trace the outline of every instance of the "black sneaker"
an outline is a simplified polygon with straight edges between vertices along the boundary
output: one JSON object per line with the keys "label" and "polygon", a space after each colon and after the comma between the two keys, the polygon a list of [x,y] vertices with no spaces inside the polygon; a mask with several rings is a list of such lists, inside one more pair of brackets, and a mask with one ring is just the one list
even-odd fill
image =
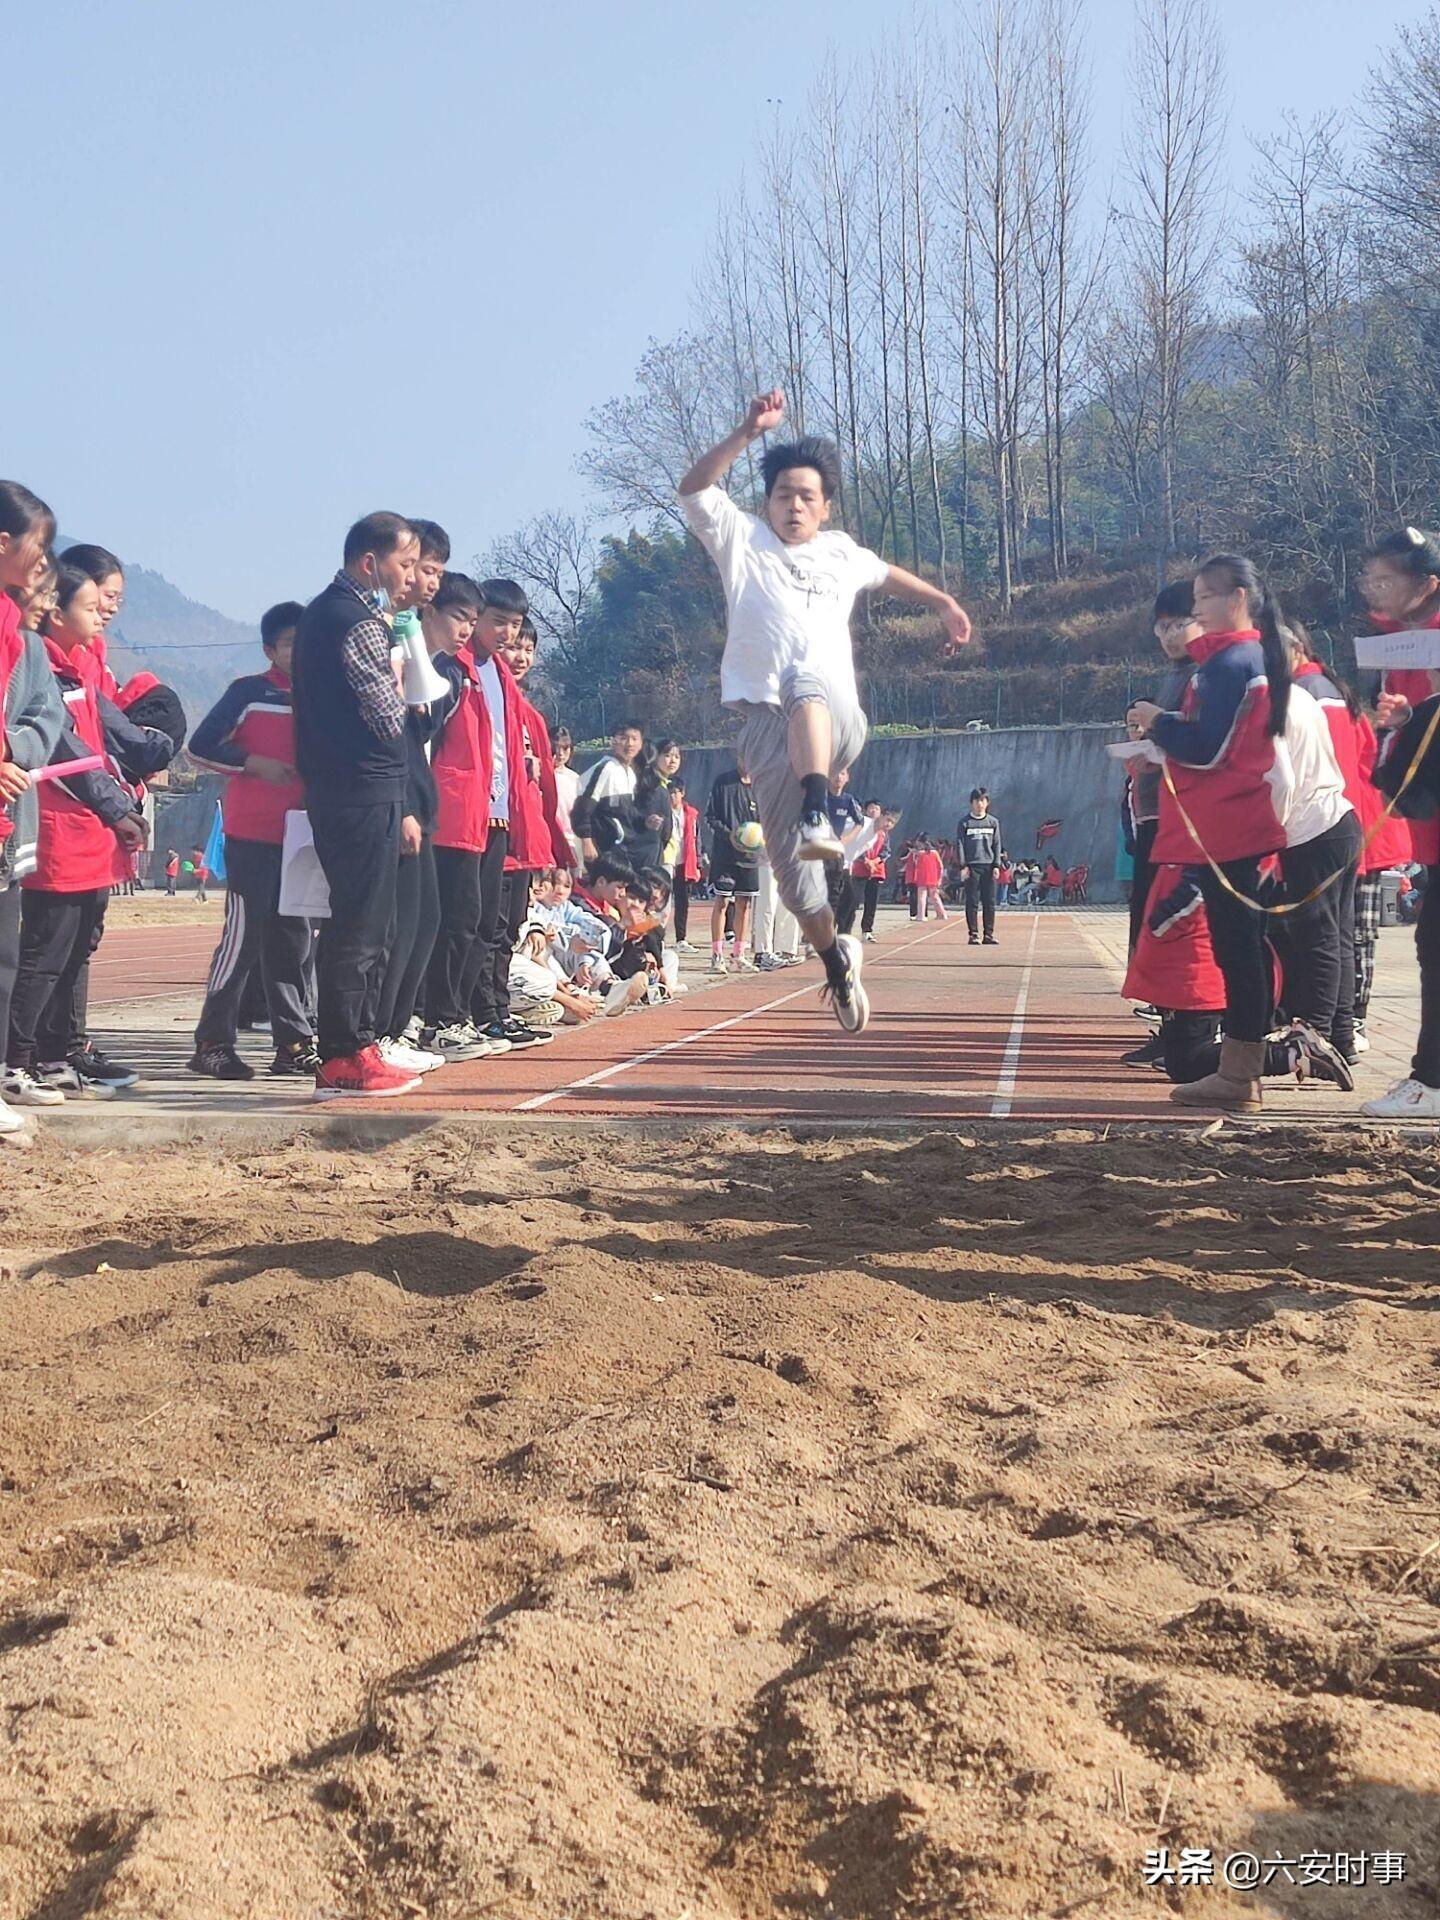
{"label": "black sneaker", "polygon": [[532,1027],[526,1022],[517,1018],[510,1018],[501,1025],[501,1035],[509,1041],[512,1049],[520,1049],[553,1041],[554,1035],[552,1031]]}
{"label": "black sneaker", "polygon": [[977,933],[970,933],[968,936],[968,944],[972,946],[981,944],[981,936]]}
{"label": "black sneaker", "polygon": [[312,1041],[277,1050],[268,1071],[273,1077],[313,1078],[320,1064],[318,1052]]}
{"label": "black sneaker", "polygon": [[67,1058],[67,1063],[81,1081],[118,1090],[131,1088],[139,1081],[139,1072],[112,1060],[93,1044],[88,1044],[82,1049],[71,1053]]}
{"label": "black sneaker", "polygon": [[227,1081],[251,1081],[254,1077],[254,1069],[238,1055],[233,1046],[215,1045],[197,1049],[188,1063],[189,1070],[195,1074]]}
{"label": "black sneaker", "polygon": [[993,935],[985,935],[981,944],[988,946],[997,946],[999,943],[997,938]]}
{"label": "black sneaker", "polygon": [[1164,1045],[1162,1034],[1157,1031],[1152,1038],[1133,1050],[1121,1055],[1121,1064],[1134,1069],[1163,1068]]}
{"label": "black sneaker", "polygon": [[1296,1019],[1283,1039],[1288,1063],[1299,1084],[1310,1078],[1326,1081],[1346,1092],[1354,1092],[1354,1080],[1348,1063],[1328,1039],[1307,1023]]}

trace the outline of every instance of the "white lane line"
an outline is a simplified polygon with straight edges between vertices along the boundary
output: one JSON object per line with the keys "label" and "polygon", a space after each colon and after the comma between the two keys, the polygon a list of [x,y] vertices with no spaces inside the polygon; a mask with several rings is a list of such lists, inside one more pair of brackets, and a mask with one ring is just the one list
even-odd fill
{"label": "white lane line", "polygon": [[990,1113],[991,1118],[1006,1118],[1011,1112],[1017,1080],[1040,915],[1032,917],[1032,928],[1005,1053]]}
{"label": "white lane line", "polygon": [[[785,995],[606,1067],[582,1078],[518,1104],[512,1111],[533,1111],[568,1095],[603,1083],[623,1073],[783,1006],[817,989],[814,980]],[[954,916],[938,928],[877,956],[877,960],[892,958],[950,930],[954,924]]]}

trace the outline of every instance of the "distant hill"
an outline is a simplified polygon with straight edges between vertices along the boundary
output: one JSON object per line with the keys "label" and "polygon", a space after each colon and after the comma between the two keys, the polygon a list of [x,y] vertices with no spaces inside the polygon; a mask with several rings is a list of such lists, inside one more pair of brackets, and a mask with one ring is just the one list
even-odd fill
{"label": "distant hill", "polygon": [[[201,718],[228,683],[242,673],[263,669],[258,627],[239,622],[190,599],[158,573],[127,562],[124,606],[107,633],[107,648],[114,673],[121,682],[140,669],[152,672],[177,690],[192,726]],[[58,552],[74,542],[64,536],[56,542]]]}

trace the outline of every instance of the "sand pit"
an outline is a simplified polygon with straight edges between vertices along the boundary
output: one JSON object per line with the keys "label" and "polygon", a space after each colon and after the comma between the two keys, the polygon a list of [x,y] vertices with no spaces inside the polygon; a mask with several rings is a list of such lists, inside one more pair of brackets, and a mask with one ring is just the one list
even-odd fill
{"label": "sand pit", "polygon": [[[899,1920],[1127,1914],[1431,1916],[1440,1902],[1440,1167],[1423,1143],[1323,1136],[997,1136],[825,1141],[717,1130],[646,1139],[597,1127],[521,1134],[438,1130],[371,1152],[285,1141],[264,1152],[37,1152],[5,1159],[0,1296],[0,1920],[152,1915],[185,1920],[753,1920],[772,1915]],[[1392,1885],[1145,1888],[1142,1858],[1159,1844],[1273,1855],[1405,1853],[1408,1878]]]}

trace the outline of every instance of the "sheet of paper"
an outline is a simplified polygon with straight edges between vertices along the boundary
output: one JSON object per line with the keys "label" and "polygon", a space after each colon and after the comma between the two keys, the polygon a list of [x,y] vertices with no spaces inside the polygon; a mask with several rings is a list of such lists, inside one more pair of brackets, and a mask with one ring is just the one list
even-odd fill
{"label": "sheet of paper", "polygon": [[1440,629],[1421,629],[1360,636],[1355,641],[1357,665],[1363,669],[1406,668],[1440,668]]}
{"label": "sheet of paper", "polygon": [[1136,761],[1147,761],[1153,764],[1160,764],[1164,757],[1149,739],[1135,741],[1126,741],[1107,745],[1106,751],[1112,757],[1123,762]]}

